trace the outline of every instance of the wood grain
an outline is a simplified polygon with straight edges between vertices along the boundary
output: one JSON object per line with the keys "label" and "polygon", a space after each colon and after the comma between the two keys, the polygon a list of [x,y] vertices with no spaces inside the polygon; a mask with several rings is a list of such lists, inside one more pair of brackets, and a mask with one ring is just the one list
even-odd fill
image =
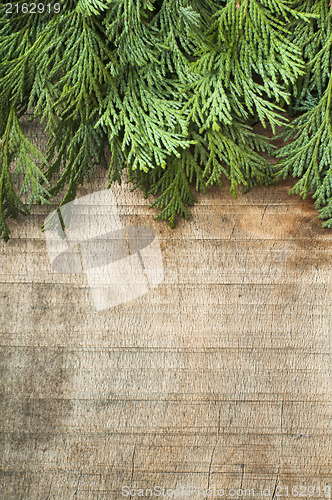
{"label": "wood grain", "polygon": [[[113,187],[123,225],[148,225],[157,231],[163,255],[165,278],[160,286],[138,300],[96,313],[85,276],[58,274],[51,271],[41,224],[53,207],[35,207],[30,216],[10,222],[12,237],[7,244],[1,243],[0,283],[1,343],[1,481],[0,498],[5,500],[120,499],[122,487],[152,488],[156,485],[167,488],[222,488],[226,494],[215,498],[242,498],[229,493],[229,489],[255,489],[255,498],[260,498],[260,488],[269,488],[269,500],[275,499],[278,488],[304,485],[325,486],[331,479],[331,326],[332,230],[322,230],[311,201],[288,196],[291,180],[276,187],[260,187],[233,200],[226,185],[199,196],[190,221],[180,221],[175,231],[152,219],[155,213],[139,192],[130,192],[127,185]],[[80,195],[106,188],[107,182],[103,172],[98,170],[92,186],[83,186]],[[41,129],[30,124],[30,135],[39,146],[45,142]],[[332,498],[318,494],[316,488],[313,498]],[[205,498],[195,493],[189,498]]]}

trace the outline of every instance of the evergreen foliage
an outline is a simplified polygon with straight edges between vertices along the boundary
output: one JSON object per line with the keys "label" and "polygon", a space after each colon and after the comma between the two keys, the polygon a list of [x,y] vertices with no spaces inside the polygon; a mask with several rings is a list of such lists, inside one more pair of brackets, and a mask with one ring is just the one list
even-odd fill
{"label": "evergreen foliage", "polygon": [[283,135],[288,143],[279,151],[277,156],[281,158],[279,164],[281,168],[276,177],[285,177],[289,174],[299,179],[289,193],[299,194],[304,198],[311,194],[315,201],[315,205],[319,212],[319,218],[326,219],[323,223],[324,227],[332,228],[332,132],[331,119],[332,77],[331,73],[332,61],[332,33],[331,14],[332,4],[324,0],[297,1],[300,10],[312,15],[308,23],[294,26],[293,40],[302,50],[306,65],[305,74],[298,80],[293,92],[293,96],[290,113],[298,116],[286,129]]}
{"label": "evergreen foliage", "polygon": [[[154,205],[161,210],[157,218],[167,220],[173,228],[177,215],[188,218],[191,206],[195,203],[194,189],[204,191],[212,184],[221,185],[225,177],[230,180],[232,194],[236,196],[239,185],[246,190],[257,184],[270,184],[289,174],[300,178],[292,191],[305,196],[311,192],[327,226],[332,227],[332,186],[330,106],[331,102],[331,12],[328,0],[62,0],[59,12],[25,13],[27,4],[19,0],[9,15],[5,3],[0,8],[0,169],[0,232],[5,239],[10,235],[5,218],[28,212],[33,203],[50,203],[51,197],[63,192],[61,205],[75,198],[78,185],[91,178],[96,165],[103,164],[111,183],[120,182],[126,169],[130,181],[155,197]],[[277,167],[269,163],[261,152],[273,153],[274,148],[266,138],[254,132],[253,125],[259,122],[275,131],[277,125],[285,125],[284,109],[299,117],[285,128],[286,145],[277,153],[281,159]],[[45,157],[27,140],[19,121],[28,110],[44,124],[49,138]]]}

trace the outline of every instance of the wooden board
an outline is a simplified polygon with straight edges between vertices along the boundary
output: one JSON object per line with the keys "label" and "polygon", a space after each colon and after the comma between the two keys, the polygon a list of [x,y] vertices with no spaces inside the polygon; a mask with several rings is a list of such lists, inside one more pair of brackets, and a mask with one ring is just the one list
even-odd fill
{"label": "wooden board", "polygon": [[[158,487],[173,490],[192,487],[191,496],[164,491],[162,498],[277,498],[296,497],[296,486],[304,498],[332,498],[322,489],[331,480],[331,334],[332,230],[322,230],[311,201],[289,196],[290,181],[271,188],[260,187],[234,201],[227,187],[211,189],[207,195],[201,195],[190,222],[180,221],[175,230],[153,220],[154,212],[139,191],[131,193],[127,185],[113,188],[123,225],[148,225],[157,231],[163,256],[165,279],[159,287],[137,300],[96,313],[85,275],[71,275],[52,273],[40,225],[53,207],[35,207],[29,217],[9,222],[13,233],[8,244],[1,243],[0,283],[1,345],[1,500],[120,499],[125,486],[135,489]],[[101,171],[96,173],[92,191],[104,189],[108,183]],[[44,141],[41,129],[31,128],[31,135],[38,145]],[[193,488],[224,490],[215,497]],[[80,196],[91,192],[91,186],[82,187]],[[312,495],[302,487],[314,486]]]}

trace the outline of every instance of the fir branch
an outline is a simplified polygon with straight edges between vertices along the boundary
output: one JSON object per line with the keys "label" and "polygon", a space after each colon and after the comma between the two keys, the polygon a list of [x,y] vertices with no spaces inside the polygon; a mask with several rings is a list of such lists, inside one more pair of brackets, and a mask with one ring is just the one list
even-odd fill
{"label": "fir branch", "polygon": [[[41,168],[37,164],[35,160],[43,161],[44,157],[40,153],[26,137],[21,129],[14,106],[11,106],[7,118],[7,122],[5,130],[0,142],[1,157],[0,196],[0,233],[6,241],[10,232],[5,222],[5,218],[10,217],[15,217],[20,214],[26,214],[33,204],[44,204],[49,203],[50,192],[43,185],[44,183],[48,184],[46,177]],[[29,198],[26,205],[20,198],[24,194],[28,194]],[[21,179],[21,186],[18,195],[15,185],[19,183]],[[16,166],[11,170],[11,164],[15,158],[17,157]]]}
{"label": "fir branch", "polygon": [[[151,207],[156,206],[162,209],[155,220],[166,220],[173,229],[175,225],[176,215],[182,216],[188,219],[191,214],[187,207],[193,205],[196,201],[191,189],[190,182],[190,178],[192,178],[191,170],[195,161],[189,151],[184,151],[180,158],[172,157],[169,161],[167,167],[158,180],[153,183],[149,192],[155,196],[159,193],[157,199],[152,203]],[[199,168],[197,163],[195,167]]]}
{"label": "fir branch", "polygon": [[[330,78],[328,86],[319,103],[310,110],[296,119],[288,130],[283,133],[285,140],[294,139],[288,144],[287,144],[278,152],[277,157],[282,158],[279,164],[280,169],[276,178],[285,177],[289,174],[300,179],[291,190],[289,194],[299,194],[304,198],[312,193],[317,208],[321,207],[325,205],[331,206],[332,152],[331,102],[332,94],[332,78]],[[330,208],[320,210],[320,218],[328,217]],[[331,220],[326,225],[330,226]]]}
{"label": "fir branch", "polygon": [[278,153],[280,171],[277,175],[277,179],[290,175],[299,179],[290,191],[290,194],[299,194],[304,198],[311,194],[315,201],[315,205],[319,212],[319,218],[328,220],[323,223],[323,227],[332,227],[331,212],[332,178],[332,138],[331,115],[332,81],[331,71],[332,63],[332,39],[331,12],[327,2],[320,0],[316,2],[308,0],[301,7],[315,15],[308,25],[298,26],[295,32],[294,40],[302,44],[304,55],[307,60],[305,77],[300,80],[294,90],[294,100],[292,106],[293,113],[303,111],[281,135],[287,143]]}
{"label": "fir branch", "polygon": [[[66,192],[61,202],[62,205],[74,199],[79,185],[83,184],[84,180],[89,182],[94,171],[96,165],[102,164],[106,168],[106,158],[105,154],[106,138],[101,129],[95,128],[95,119],[93,115],[89,120],[76,123],[60,122],[55,136],[50,142],[46,157],[50,164],[49,168],[45,171],[45,176],[51,180],[55,173],[61,172],[60,177],[50,190],[52,196],[56,195],[66,187]],[[52,162],[55,152],[57,152],[55,159]]]}
{"label": "fir branch", "polygon": [[[228,177],[234,197],[241,185],[246,190],[259,183],[269,184],[274,181],[275,169],[260,153],[272,151],[268,141],[253,131],[252,124],[258,121],[274,129],[285,122],[284,111],[288,102],[292,112],[308,112],[295,122],[295,134],[287,127],[285,137],[294,138],[293,145],[286,144],[281,153],[281,169],[276,178],[290,174],[301,177],[293,190],[305,195],[312,191],[318,208],[328,213],[331,192],[329,98],[332,38],[330,5],[327,0],[111,0],[63,0],[61,15],[6,15],[4,6],[0,7],[0,53],[1,227],[6,239],[8,235],[4,220],[62,192],[62,205],[73,199],[80,184],[90,180],[96,165],[102,162],[107,169],[106,150],[110,152],[107,176],[111,182],[120,182],[125,168],[135,185],[156,196],[155,204],[161,211],[158,218],[168,220],[173,227],[177,215],[189,216],[189,208],[196,201],[192,190],[202,191]],[[45,159],[26,138],[19,119],[28,110],[44,123],[49,137]],[[21,196],[29,197],[26,207]]]}

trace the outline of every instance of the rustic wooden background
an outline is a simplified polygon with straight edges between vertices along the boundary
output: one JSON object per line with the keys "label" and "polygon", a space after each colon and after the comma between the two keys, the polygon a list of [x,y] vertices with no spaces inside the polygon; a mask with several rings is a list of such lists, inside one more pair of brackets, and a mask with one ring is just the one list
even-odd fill
{"label": "rustic wooden background", "polygon": [[[331,478],[331,326],[332,231],[322,229],[311,202],[288,196],[291,181],[275,187],[258,188],[234,201],[226,187],[213,189],[201,196],[189,222],[180,221],[175,231],[164,223],[152,221],[155,214],[140,192],[130,193],[128,185],[114,188],[123,225],[148,225],[157,231],[163,255],[165,278],[161,285],[146,296],[103,312],[95,311],[85,276],[52,273],[40,224],[53,207],[36,207],[29,217],[11,221],[12,236],[7,244],[1,243],[0,281],[1,285],[1,481],[0,498],[4,500],[121,499],[121,487],[150,488],[156,485],[167,488],[195,487],[225,489],[225,498],[241,498],[226,490],[255,488],[257,499],[261,488],[268,488],[266,498],[286,497],[286,487],[305,485],[325,486]],[[96,174],[93,191],[104,189],[108,182],[101,172]],[[31,135],[39,146],[44,140],[41,130],[31,127]],[[313,498],[332,498],[316,490]],[[80,195],[90,193],[91,186],[81,189]],[[189,498],[210,498],[196,494]]]}

